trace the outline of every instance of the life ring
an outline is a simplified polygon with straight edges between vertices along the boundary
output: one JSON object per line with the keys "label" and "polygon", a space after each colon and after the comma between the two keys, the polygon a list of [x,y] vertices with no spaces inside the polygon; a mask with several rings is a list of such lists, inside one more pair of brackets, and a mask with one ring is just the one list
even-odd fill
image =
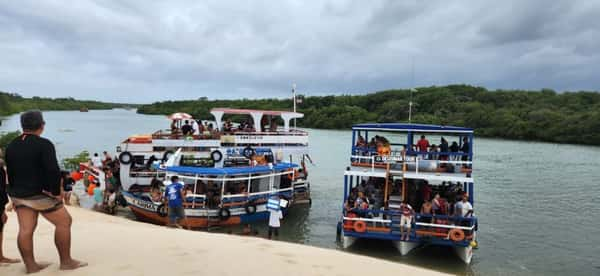
{"label": "life ring", "polygon": [[133,155],[129,152],[125,151],[127,152],[122,152],[119,156],[119,160],[122,164],[127,165],[131,164],[133,161]]}
{"label": "life ring", "polygon": [[221,161],[223,156],[223,155],[220,150],[216,150],[212,152],[211,152],[210,156],[211,156],[212,161],[216,163],[217,162]]}
{"label": "life ring", "polygon": [[355,222],[353,226],[355,232],[362,233],[366,232],[367,227],[366,222],[359,220]]}
{"label": "life ring", "polygon": [[165,205],[164,204],[160,204],[157,209],[157,212],[160,217],[166,217],[167,215],[167,210]]}
{"label": "life ring", "polygon": [[174,154],[174,152],[170,150],[166,151],[163,155],[162,161],[165,162]]}
{"label": "life ring", "polygon": [[453,241],[457,242],[462,241],[465,239],[465,234],[463,230],[454,228],[456,229],[454,229],[450,230],[448,234],[449,234],[449,238]]}
{"label": "life ring", "polygon": [[219,211],[218,216],[219,214],[219,219],[223,221],[229,219],[229,218],[231,215],[230,210],[227,208],[220,208]]}
{"label": "life ring", "polygon": [[253,203],[249,203],[243,208],[245,208],[245,212],[250,215],[256,213],[257,208],[255,204]]}
{"label": "life ring", "polygon": [[249,146],[247,146],[247,147],[243,149],[243,156],[249,159],[253,157],[256,153],[256,151],[252,148]]}

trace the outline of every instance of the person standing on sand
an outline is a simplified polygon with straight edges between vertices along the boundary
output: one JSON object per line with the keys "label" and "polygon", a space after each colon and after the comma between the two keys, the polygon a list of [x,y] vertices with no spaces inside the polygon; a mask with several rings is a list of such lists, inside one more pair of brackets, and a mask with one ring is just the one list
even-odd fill
{"label": "person standing on sand", "polygon": [[168,201],[168,215],[169,221],[168,226],[174,226],[180,228],[182,227],[177,223],[182,219],[186,220],[186,224],[187,226],[187,221],[185,217],[185,214],[183,206],[183,199],[185,198],[184,189],[184,185],[178,182],[179,180],[178,176],[171,176],[171,183],[166,187],[165,192],[164,198]]}
{"label": "person standing on sand", "polygon": [[61,270],[73,270],[88,264],[74,259],[70,255],[71,243],[71,229],[72,219],[66,208],[63,206],[61,194],[61,174],[56,157],[56,153],[52,142],[39,136],[44,132],[45,123],[41,111],[26,111],[21,116],[22,134],[9,143],[6,149],[6,163],[8,178],[8,193],[13,203],[18,217],[19,229],[17,240],[18,247],[26,268],[27,273],[32,273],[40,271],[50,265],[49,263],[35,262],[33,246],[33,235],[37,225],[37,221],[40,214],[47,220],[55,226],[55,244],[58,250]]}
{"label": "person standing on sand", "polygon": [[279,203],[280,205],[280,199],[275,197],[268,199],[267,206],[268,211],[269,209],[269,222],[268,235],[268,239],[272,239],[272,235],[275,235],[275,237],[278,237],[280,225],[280,220],[283,219],[283,215]]}
{"label": "person standing on sand", "polygon": [[19,261],[21,260],[8,258],[4,256],[3,251],[3,228],[6,223],[8,218],[5,212],[5,207],[8,203],[8,197],[6,193],[6,182],[7,178],[5,169],[4,168],[4,162],[1,158],[2,158],[2,149],[0,149],[0,260],[0,264],[7,263],[9,264],[21,262]]}

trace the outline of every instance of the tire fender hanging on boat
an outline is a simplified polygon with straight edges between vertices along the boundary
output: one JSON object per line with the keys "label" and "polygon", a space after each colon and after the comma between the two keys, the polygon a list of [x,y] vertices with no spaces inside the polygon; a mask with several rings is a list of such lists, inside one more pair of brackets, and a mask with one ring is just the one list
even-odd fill
{"label": "tire fender hanging on boat", "polygon": [[224,208],[219,209],[218,215],[220,220],[224,221],[225,220],[229,219],[229,218],[231,215],[231,213],[229,209],[224,207]]}
{"label": "tire fender hanging on boat", "polygon": [[250,215],[256,213],[256,208],[257,210],[256,204],[249,202],[250,203],[246,204],[244,208],[246,213]]}
{"label": "tire fender hanging on boat", "polygon": [[243,149],[243,156],[249,159],[251,159],[255,154],[256,156],[256,152],[252,147],[248,146],[247,147]]}
{"label": "tire fender hanging on boat", "polygon": [[160,204],[157,209],[157,212],[160,217],[166,217],[167,215],[167,210],[165,204]]}
{"label": "tire fender hanging on boat", "polygon": [[125,165],[128,165],[132,163],[133,161],[133,155],[129,152],[125,151],[120,154],[118,158],[121,163]]}
{"label": "tire fender hanging on boat", "polygon": [[218,150],[213,150],[210,155],[213,162],[217,163],[218,162],[222,160],[223,156],[223,154]]}

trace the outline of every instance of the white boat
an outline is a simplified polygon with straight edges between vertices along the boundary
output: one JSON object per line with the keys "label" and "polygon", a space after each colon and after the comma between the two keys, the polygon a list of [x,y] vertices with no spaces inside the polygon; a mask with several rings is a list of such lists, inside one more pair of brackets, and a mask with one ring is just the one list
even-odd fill
{"label": "white boat", "polygon": [[[297,112],[243,109],[216,108],[211,110],[214,121],[195,121],[189,114],[181,113],[172,114],[168,118],[173,121],[172,129],[160,130],[148,135],[133,135],[124,140],[117,148],[120,171],[120,180],[123,190],[133,192],[148,189],[152,178],[164,179],[165,173],[152,168],[152,164],[158,161],[166,162],[176,150],[181,149],[182,153],[181,164],[172,164],[179,165],[221,168],[240,165],[265,164],[269,162],[261,157],[270,158],[277,162],[292,162],[303,164],[308,158],[308,133],[291,126],[292,120],[302,118],[303,114]],[[294,182],[297,203],[310,203],[310,183],[303,177]],[[250,121],[259,123],[234,123],[224,119],[224,116],[245,117]],[[185,121],[195,124],[194,132],[185,134],[181,130]],[[297,172],[307,176],[306,166]],[[284,125],[276,125],[279,120]],[[270,152],[266,157],[263,152]]]}

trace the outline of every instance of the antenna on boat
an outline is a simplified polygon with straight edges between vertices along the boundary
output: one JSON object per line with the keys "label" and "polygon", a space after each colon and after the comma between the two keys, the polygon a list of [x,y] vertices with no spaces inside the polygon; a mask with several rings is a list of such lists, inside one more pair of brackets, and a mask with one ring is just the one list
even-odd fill
{"label": "antenna on boat", "polygon": [[[292,85],[293,102],[293,112],[296,113],[296,85],[294,82]],[[294,126],[294,130],[296,127],[296,118],[294,118],[293,120]]]}
{"label": "antenna on boat", "polygon": [[412,118],[412,109],[413,101],[412,103],[413,92],[416,92],[416,90],[414,87],[414,56],[412,57],[411,72],[411,87],[410,91],[409,108],[409,116],[408,121],[410,125]]}

